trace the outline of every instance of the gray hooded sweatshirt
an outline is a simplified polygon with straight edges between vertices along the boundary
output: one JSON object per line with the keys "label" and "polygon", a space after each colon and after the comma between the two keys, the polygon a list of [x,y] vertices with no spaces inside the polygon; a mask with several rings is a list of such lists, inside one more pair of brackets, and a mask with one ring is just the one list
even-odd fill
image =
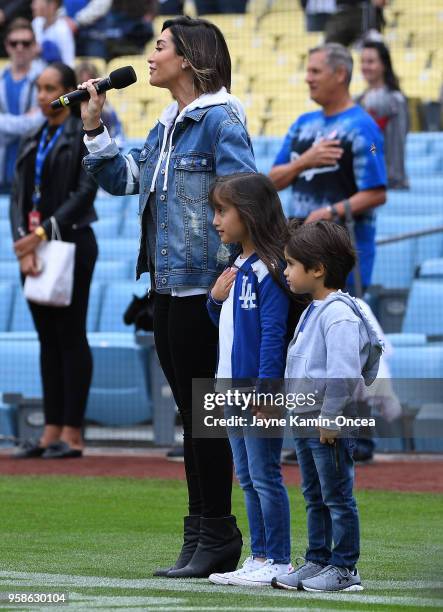
{"label": "gray hooded sweatshirt", "polygon": [[302,397],[293,410],[294,414],[320,411],[323,418],[333,420],[335,417],[349,413],[347,409],[352,402],[352,397],[361,382],[368,386],[375,380],[383,347],[383,343],[356,300],[348,294],[339,290],[328,295],[327,299],[314,301],[310,312],[306,309],[301,317],[288,348],[285,376],[285,391],[292,394],[301,393],[305,395],[312,393],[315,400],[308,401],[302,405]]}

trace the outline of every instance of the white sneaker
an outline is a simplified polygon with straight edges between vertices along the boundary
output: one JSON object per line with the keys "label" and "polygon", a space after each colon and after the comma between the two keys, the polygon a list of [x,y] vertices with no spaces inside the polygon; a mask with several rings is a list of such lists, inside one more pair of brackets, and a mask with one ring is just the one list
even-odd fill
{"label": "white sneaker", "polygon": [[243,563],[242,567],[234,571],[222,573],[214,573],[209,576],[209,581],[215,584],[228,585],[230,578],[235,577],[242,576],[257,569],[262,566],[262,562],[257,561],[250,555]]}
{"label": "white sneaker", "polygon": [[255,587],[270,586],[273,578],[284,573],[287,574],[293,569],[291,564],[278,564],[274,563],[273,559],[268,559],[263,563],[261,563],[259,568],[246,574],[229,578],[229,584]]}

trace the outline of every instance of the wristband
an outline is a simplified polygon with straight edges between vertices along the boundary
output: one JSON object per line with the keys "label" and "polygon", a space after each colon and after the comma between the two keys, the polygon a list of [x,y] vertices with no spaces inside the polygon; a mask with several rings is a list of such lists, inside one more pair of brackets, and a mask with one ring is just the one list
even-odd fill
{"label": "wristband", "polygon": [[337,222],[340,220],[340,216],[337,210],[337,206],[338,205],[334,204],[330,206],[332,217],[332,221]]}
{"label": "wristband", "polygon": [[87,130],[83,127],[84,132],[88,137],[93,138],[104,132],[104,126],[103,122],[101,122],[99,127],[96,128],[91,130]]}

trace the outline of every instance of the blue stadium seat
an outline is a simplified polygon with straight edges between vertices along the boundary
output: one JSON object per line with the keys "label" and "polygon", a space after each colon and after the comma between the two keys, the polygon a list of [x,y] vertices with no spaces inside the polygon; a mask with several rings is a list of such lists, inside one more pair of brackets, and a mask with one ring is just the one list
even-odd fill
{"label": "blue stadium seat", "polygon": [[98,216],[100,220],[105,218],[114,217],[121,215],[123,207],[123,203],[121,198],[116,196],[112,196],[108,195],[107,198],[97,198],[94,203],[94,206],[97,212]]}
{"label": "blue stadium seat", "polygon": [[[437,175],[430,176],[426,173],[422,176],[416,176],[410,177],[410,189],[411,193],[418,194],[437,195],[441,194],[443,188],[443,176]],[[441,201],[441,195],[440,196],[440,203]]]}
{"label": "blue stadium seat", "polygon": [[433,141],[431,145],[431,151],[436,154],[443,156],[443,139],[440,132],[440,135],[434,140]]}
{"label": "blue stadium seat", "polygon": [[4,284],[0,284],[0,332],[5,332],[9,329],[10,319],[12,312],[12,308],[15,289],[14,285]]}
{"label": "blue stadium seat", "polygon": [[[379,215],[377,218],[377,236],[378,238],[391,236],[423,229],[432,228],[439,226],[443,226],[443,214],[433,215],[411,215],[399,217],[397,216]],[[414,246],[414,264],[418,265],[427,259],[435,258],[443,255],[443,232],[416,238],[409,239],[405,242],[411,241]]]}
{"label": "blue stadium seat", "polygon": [[376,209],[377,216],[399,216],[439,214],[441,215],[443,210],[443,203],[442,196],[434,194],[430,195],[422,193],[415,193],[408,191],[389,191],[386,204]]}
{"label": "blue stadium seat", "polygon": [[393,347],[416,346],[425,346],[427,343],[427,338],[426,334],[416,333],[391,333],[389,334],[385,334],[386,339],[390,342]]}
{"label": "blue stadium seat", "polygon": [[291,187],[289,187],[285,189],[278,192],[282,205],[283,210],[286,216],[290,216],[292,211],[291,205],[292,199],[292,192]]}
{"label": "blue stadium seat", "polygon": [[11,323],[9,332],[35,332],[35,329],[32,317],[26,300],[24,296],[21,286],[16,289],[13,307]]}
{"label": "blue stadium seat", "polygon": [[9,219],[9,211],[10,203],[9,196],[5,195],[0,195],[0,219]]}
{"label": "blue stadium seat", "polygon": [[94,367],[93,378],[89,396],[86,417],[101,424],[118,426],[127,425],[133,425],[148,420],[151,415],[151,405],[148,394],[141,356],[142,349],[135,346],[113,346],[103,341],[98,344],[92,344]]}
{"label": "blue stadium seat", "polygon": [[0,237],[0,269],[4,261],[17,261],[16,256],[13,249],[13,243],[10,237]]}
{"label": "blue stadium seat", "polygon": [[121,234],[122,238],[128,239],[139,240],[140,236],[140,224],[139,217],[131,217],[133,216],[125,218],[123,228]]}
{"label": "blue stadium seat", "polygon": [[406,312],[402,327],[402,332],[410,332],[423,333],[429,335],[439,335],[443,334],[443,318],[442,314],[443,294],[443,282],[418,279],[413,282],[411,290],[409,294]]}
{"label": "blue stadium seat", "polygon": [[415,268],[414,264],[413,241],[409,240],[406,240],[395,243],[377,246],[374,268],[372,276],[372,284],[377,285],[381,285],[387,288],[408,288],[412,280]]}
{"label": "blue stadium seat", "polygon": [[88,305],[87,322],[87,332],[97,332],[98,324],[102,302],[104,288],[102,284],[97,282],[92,282],[90,289]]}
{"label": "blue stadium seat", "polygon": [[146,283],[142,282],[123,282],[109,284],[105,289],[98,327],[98,332],[127,332],[132,330],[123,323],[123,314],[130,303],[134,294],[141,296],[146,292],[147,288]]}
{"label": "blue stadium seat", "polygon": [[[281,148],[283,143],[284,138],[282,137],[268,137],[268,144],[267,155],[272,158],[274,160]],[[291,119],[288,123],[288,129],[289,129],[291,121]]]}
{"label": "blue stadium seat", "polygon": [[430,154],[430,155],[414,158],[416,157],[408,157],[406,160],[406,168],[408,175],[413,176],[425,176],[434,173],[440,172],[442,169],[442,161],[440,155],[436,155]]}
{"label": "blue stadium seat", "polygon": [[419,278],[426,279],[443,279],[443,258],[437,258],[424,261],[419,268],[418,273]]}
{"label": "blue stadium seat", "polygon": [[440,402],[443,391],[443,345],[429,345],[422,346],[396,346],[390,361],[390,365],[394,389],[401,403],[414,407],[419,407],[426,403]]}
{"label": "blue stadium seat", "polygon": [[130,279],[130,266],[132,268],[132,261],[130,264],[129,260],[111,261],[105,261],[99,260],[96,264],[93,277],[94,282],[111,282]]}
{"label": "blue stadium seat", "polygon": [[138,194],[133,196],[128,196],[124,209],[124,213],[125,219],[132,218],[130,217],[138,218],[139,210],[139,198]]}
{"label": "blue stadium seat", "polygon": [[16,284],[20,284],[21,281],[20,276],[20,269],[18,261],[15,258],[14,260],[6,261],[4,260],[0,262],[0,282],[2,283],[6,282]]}
{"label": "blue stadium seat", "polygon": [[413,141],[408,138],[406,146],[406,158],[414,157],[425,156],[431,152],[432,143],[425,141],[421,140]]}
{"label": "blue stadium seat", "polygon": [[257,156],[256,159],[256,164],[258,172],[260,172],[266,175],[268,175],[273,165],[274,160],[276,156]]}
{"label": "blue stadium seat", "polygon": [[137,256],[139,247],[139,243],[137,239],[113,238],[114,239],[100,239],[98,246],[99,246],[99,261],[108,260],[120,260],[133,261]]}
{"label": "blue stadium seat", "polygon": [[8,218],[2,217],[4,218],[0,218],[0,239],[3,240],[11,237],[11,231],[10,222]]}
{"label": "blue stadium seat", "polygon": [[0,393],[19,393],[29,397],[41,397],[42,392],[41,387],[39,357],[40,350],[38,341],[2,341],[0,344]]}
{"label": "blue stadium seat", "polygon": [[96,236],[98,240],[109,238],[115,238],[119,235],[121,224],[121,217],[117,216],[103,219],[94,224],[93,227]]}

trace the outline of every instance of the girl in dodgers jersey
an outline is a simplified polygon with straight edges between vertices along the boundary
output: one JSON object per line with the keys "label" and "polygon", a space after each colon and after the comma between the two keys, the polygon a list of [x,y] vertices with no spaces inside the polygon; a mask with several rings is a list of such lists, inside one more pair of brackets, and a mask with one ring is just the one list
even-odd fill
{"label": "girl in dodgers jersey", "polygon": [[[277,193],[270,180],[262,174],[245,173],[217,178],[210,193],[210,201],[215,211],[213,223],[223,243],[240,246],[233,266],[225,270],[216,282],[209,295],[208,308],[211,319],[219,328],[219,359],[217,373],[218,385],[226,378],[228,387],[250,386],[257,381],[257,390],[263,390],[284,375],[288,317],[290,300],[282,275],[285,238],[287,234],[286,222]],[[238,571],[211,574],[209,580],[214,583],[254,586],[270,585],[273,577],[290,569],[290,524],[288,496],[282,480],[280,458],[283,440],[278,430],[277,437],[266,436],[265,428],[255,431],[238,426],[229,428],[228,433],[232,449],[236,474],[244,493],[251,540],[251,554]]]}

